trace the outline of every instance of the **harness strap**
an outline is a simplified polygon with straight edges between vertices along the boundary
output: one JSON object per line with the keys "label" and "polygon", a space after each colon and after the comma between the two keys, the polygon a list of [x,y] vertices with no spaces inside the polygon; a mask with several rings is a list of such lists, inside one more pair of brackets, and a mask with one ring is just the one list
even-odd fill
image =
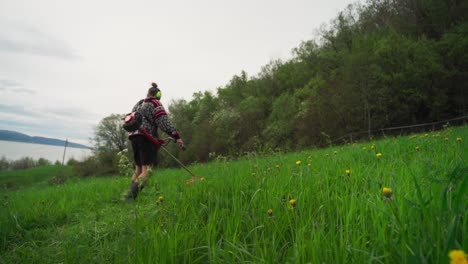
{"label": "harness strap", "polygon": [[140,130],[144,136],[154,144],[158,149],[163,145],[165,141],[162,139],[157,139],[155,138],[150,134],[143,128],[144,129],[140,129]]}
{"label": "harness strap", "polygon": [[149,102],[153,104],[156,109],[155,113],[154,114],[154,118],[155,120],[164,115],[168,115],[167,114],[162,105],[160,101],[153,98],[148,98],[144,99],[145,102]]}

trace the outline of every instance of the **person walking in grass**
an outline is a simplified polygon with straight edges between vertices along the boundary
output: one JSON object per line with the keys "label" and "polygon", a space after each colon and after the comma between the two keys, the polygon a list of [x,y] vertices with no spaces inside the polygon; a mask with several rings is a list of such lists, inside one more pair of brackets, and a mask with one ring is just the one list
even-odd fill
{"label": "person walking in grass", "polygon": [[172,124],[163,106],[160,101],[161,96],[161,92],[156,83],[152,83],[152,85],[148,90],[147,97],[141,100],[133,107],[132,112],[139,112],[142,116],[142,120],[141,127],[133,132],[129,132],[129,139],[131,142],[134,157],[135,169],[132,178],[131,189],[127,197],[129,199],[135,199],[146,184],[148,180],[148,171],[150,167],[157,165],[157,156],[160,143],[158,132],[158,128],[166,133],[173,138],[181,149],[184,149],[184,144],[178,132]]}

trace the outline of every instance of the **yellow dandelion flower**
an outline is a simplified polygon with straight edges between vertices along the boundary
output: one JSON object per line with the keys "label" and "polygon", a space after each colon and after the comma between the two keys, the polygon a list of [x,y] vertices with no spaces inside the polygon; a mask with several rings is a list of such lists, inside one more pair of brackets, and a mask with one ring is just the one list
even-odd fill
{"label": "yellow dandelion flower", "polygon": [[294,208],[296,205],[296,200],[295,199],[291,199],[289,202],[290,205]]}
{"label": "yellow dandelion flower", "polygon": [[417,146],[415,147],[416,151],[419,151],[421,149],[419,148],[421,147]]}
{"label": "yellow dandelion flower", "polygon": [[164,196],[159,196],[159,201],[162,202],[164,201]]}
{"label": "yellow dandelion flower", "polygon": [[269,216],[272,216],[273,214],[273,210],[272,209],[268,209],[267,213],[268,213]]}
{"label": "yellow dandelion flower", "polygon": [[324,155],[327,157],[330,155],[328,153]]}
{"label": "yellow dandelion flower", "polygon": [[377,159],[378,158],[381,158],[382,156],[382,152],[381,154],[380,152],[376,154]]}
{"label": "yellow dandelion flower", "polygon": [[346,169],[345,173],[349,176],[350,174],[350,169]]}
{"label": "yellow dandelion flower", "polygon": [[300,166],[302,163],[299,159],[297,162],[296,160],[296,165]]}
{"label": "yellow dandelion flower", "polygon": [[392,189],[390,188],[385,187],[382,189],[382,193],[385,197],[390,198],[392,195]]}
{"label": "yellow dandelion flower", "polygon": [[277,164],[276,166],[275,164],[275,168],[278,169],[281,167]]}
{"label": "yellow dandelion flower", "polygon": [[460,137],[458,137],[456,138],[457,142],[462,142],[462,138]]}
{"label": "yellow dandelion flower", "polygon": [[371,144],[371,149],[374,150],[376,146],[375,145],[374,143],[372,146]]}
{"label": "yellow dandelion flower", "polygon": [[336,155],[337,153],[337,151],[334,151],[333,154]]}
{"label": "yellow dandelion flower", "polygon": [[463,250],[451,250],[449,253],[449,255],[451,262],[449,263],[454,264],[468,264],[467,256],[466,255]]}
{"label": "yellow dandelion flower", "polygon": [[201,177],[200,180],[201,181],[205,181],[205,177]]}

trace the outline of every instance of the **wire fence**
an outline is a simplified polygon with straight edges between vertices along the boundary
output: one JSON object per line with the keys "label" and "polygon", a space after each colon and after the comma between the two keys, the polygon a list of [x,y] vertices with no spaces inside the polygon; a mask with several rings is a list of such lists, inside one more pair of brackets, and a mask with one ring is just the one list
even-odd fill
{"label": "wire fence", "polygon": [[441,129],[448,125],[453,126],[466,125],[468,120],[468,116],[464,116],[440,121],[434,122],[426,123],[404,126],[390,127],[378,129],[362,131],[348,133],[332,141],[334,144],[340,141],[351,142],[354,140],[365,138],[371,138],[380,135],[384,137],[388,134],[394,135],[397,134],[402,135],[419,132],[431,130],[433,131]]}

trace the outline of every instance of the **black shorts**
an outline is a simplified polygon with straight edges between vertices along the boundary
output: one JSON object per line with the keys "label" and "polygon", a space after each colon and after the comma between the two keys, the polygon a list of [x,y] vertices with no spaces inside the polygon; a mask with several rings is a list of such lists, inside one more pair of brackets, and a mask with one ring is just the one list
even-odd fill
{"label": "black shorts", "polygon": [[134,161],[137,166],[143,166],[150,165],[157,166],[157,157],[158,151],[155,145],[149,140],[143,136],[132,136],[131,139],[132,146],[134,158]]}

